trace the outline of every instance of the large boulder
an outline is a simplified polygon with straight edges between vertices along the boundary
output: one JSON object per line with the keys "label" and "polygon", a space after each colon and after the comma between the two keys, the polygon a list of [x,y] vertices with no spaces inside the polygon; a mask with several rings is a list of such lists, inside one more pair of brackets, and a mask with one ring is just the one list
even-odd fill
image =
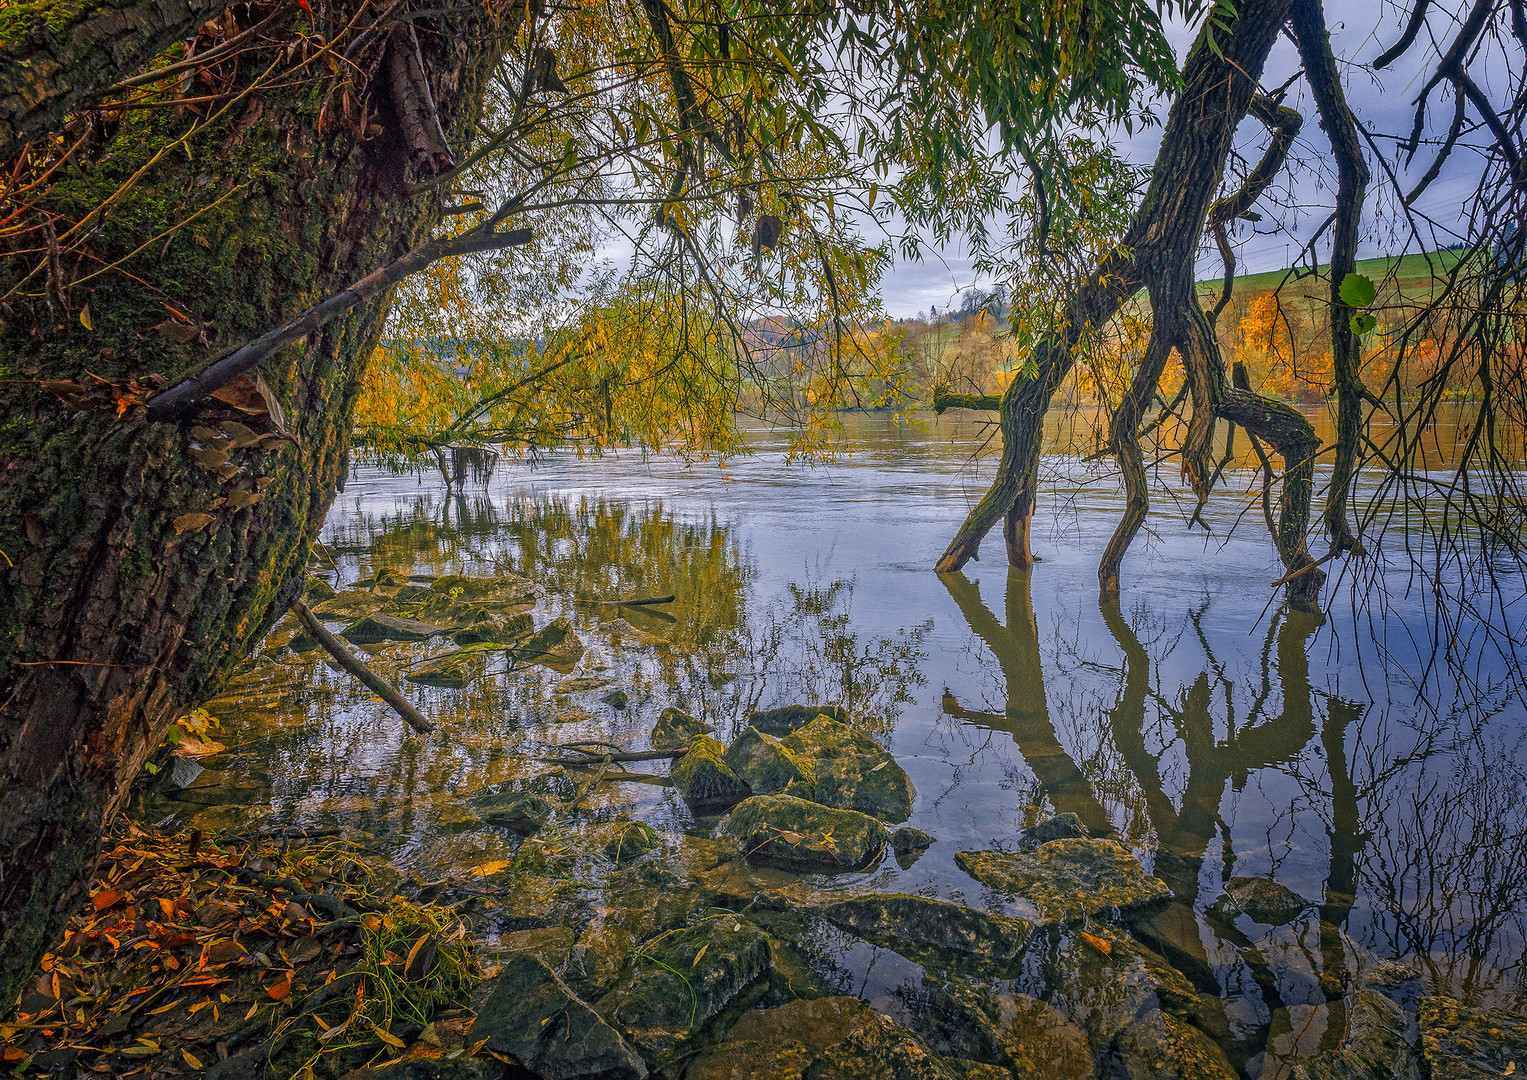
{"label": "large boulder", "polygon": [[724,823],[724,831],[738,841],[742,853],[751,860],[778,865],[787,869],[835,871],[862,869],[877,858],[887,842],[886,828],[879,820],[856,811],[831,808],[786,795],[752,796],[738,805]]}
{"label": "large boulder", "polygon": [[841,723],[847,723],[850,719],[848,713],[842,707],[796,704],[772,709],[755,711],[749,714],[746,719],[747,724],[775,737],[782,737],[807,724],[822,714]]}
{"label": "large boulder", "polygon": [[684,756],[676,760],[670,771],[670,778],[686,803],[699,811],[713,811],[725,809],[746,798],[750,792],[746,783],[737,776],[725,762],[725,745],[703,733],[690,739]]}
{"label": "large boulder", "polygon": [[750,923],[730,914],[703,919],[698,925],[666,933],[646,943],[632,957],[629,977],[604,999],[602,1006],[654,1063],[671,1059],[686,1043],[691,1035],[769,971],[770,954],[767,936]]}
{"label": "large boulder", "polygon": [[800,762],[809,762],[813,788],[809,798],[828,806],[859,811],[889,822],[902,822],[910,816],[915,790],[909,777],[892,756],[867,737],[845,723],[825,715],[821,715],[782,738],[778,744]]}
{"label": "large boulder", "polygon": [[652,731],[650,742],[654,749],[675,749],[685,745],[697,735],[711,734],[715,730],[714,726],[689,715],[676,707],[669,706],[662,711]]}
{"label": "large boulder", "polygon": [[387,642],[399,642],[422,641],[447,632],[445,628],[434,624],[392,616],[378,614],[364,617],[344,629],[341,636],[356,644],[373,644]]}
{"label": "large boulder", "polygon": [[725,762],[749,787],[754,794],[769,795],[787,792],[800,798],[815,799],[816,781],[814,763],[786,746],[778,739],[754,727],[747,727],[726,750]]}
{"label": "large boulder", "polygon": [[1059,839],[1041,845],[1032,852],[970,851],[956,852],[955,863],[981,883],[1032,908],[1037,922],[1055,926],[1093,917],[1111,917],[1164,903],[1172,894],[1162,881],[1146,873],[1132,854],[1115,840]]}
{"label": "large boulder", "polygon": [[512,1057],[532,1073],[547,1080],[644,1080],[648,1071],[643,1061],[626,1043],[619,1033],[567,987],[551,968],[529,951],[511,955],[505,962],[468,1035],[472,1043],[483,1041],[489,1050]]}
{"label": "large boulder", "polygon": [[919,896],[876,894],[839,901],[822,910],[824,919],[865,940],[897,952],[934,970],[953,968],[1002,977],[1016,976],[1032,926],[1023,920]]}
{"label": "large boulder", "polygon": [[1438,995],[1420,998],[1418,1013],[1422,1053],[1430,1080],[1484,1080],[1518,1072],[1527,1060],[1527,1016],[1497,1008],[1481,1009],[1468,1008],[1452,998]]}

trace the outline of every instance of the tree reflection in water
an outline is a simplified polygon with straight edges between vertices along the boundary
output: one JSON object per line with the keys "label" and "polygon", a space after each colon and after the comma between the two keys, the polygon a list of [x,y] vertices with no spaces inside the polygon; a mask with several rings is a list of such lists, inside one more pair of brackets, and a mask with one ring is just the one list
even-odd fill
{"label": "tree reflection in water", "polygon": [[[1074,704],[1052,716],[1049,701],[1066,697],[1069,688],[1047,683],[1028,570],[1013,569],[1008,577],[1003,621],[991,613],[976,585],[957,572],[942,577],[954,604],[1000,668],[1006,705],[999,710],[966,708],[946,689],[942,711],[951,718],[1011,737],[1035,779],[1037,800],[1056,813],[1075,813],[1095,836],[1119,836],[1173,889],[1173,902],[1133,930],[1200,989],[1223,1002],[1224,1016],[1203,1018],[1239,1065],[1260,1068],[1263,1048],[1283,1067],[1342,1040],[1347,997],[1384,955],[1418,962],[1428,989],[1494,1002],[1522,994],[1523,911],[1527,911],[1527,803],[1519,740],[1501,746],[1488,722],[1499,709],[1461,708],[1445,723],[1424,713],[1401,733],[1376,708],[1312,687],[1308,652],[1322,618],[1289,610],[1274,617],[1261,643],[1257,678],[1239,685],[1218,660],[1202,625],[1205,607],[1188,613],[1182,635],[1158,634],[1149,649],[1115,600],[1100,604],[1101,618],[1118,650],[1118,662],[1078,659],[1077,668],[1114,686],[1112,704],[1096,719]],[[1264,769],[1292,778],[1297,793],[1278,823],[1290,833],[1313,826],[1323,841],[1322,897],[1289,926],[1272,930],[1213,909],[1242,857],[1256,852],[1233,818],[1237,797]],[[1168,689],[1152,668],[1191,634],[1204,666],[1192,680]],[[1272,854],[1273,879],[1285,861]],[[1275,847],[1270,826],[1262,842]]]}

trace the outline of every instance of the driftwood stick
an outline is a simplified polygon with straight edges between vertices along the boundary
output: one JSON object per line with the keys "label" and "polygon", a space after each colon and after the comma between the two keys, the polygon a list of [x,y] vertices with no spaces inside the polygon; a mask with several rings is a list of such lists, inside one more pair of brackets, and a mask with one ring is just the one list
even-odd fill
{"label": "driftwood stick", "polygon": [[343,642],[324,627],[303,601],[298,600],[292,608],[307,629],[343,669],[355,677],[392,707],[415,731],[425,734],[431,733],[435,728],[416,708],[394,688],[378,676],[348,650]]}
{"label": "driftwood stick", "polygon": [[604,762],[621,763],[677,759],[687,754],[687,746],[670,750],[657,750],[642,752],[593,753],[578,751],[576,756],[536,756],[534,760],[545,763],[576,767],[592,767]]}
{"label": "driftwood stick", "polygon": [[673,603],[677,597],[669,595],[639,598],[626,600],[598,600],[586,599],[578,602],[592,605],[605,606],[640,607]]}

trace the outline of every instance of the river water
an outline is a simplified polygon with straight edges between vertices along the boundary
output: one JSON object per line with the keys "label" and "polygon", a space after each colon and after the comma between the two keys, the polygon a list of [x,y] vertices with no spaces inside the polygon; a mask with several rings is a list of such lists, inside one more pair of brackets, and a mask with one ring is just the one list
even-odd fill
{"label": "river water", "polygon": [[[325,575],[342,586],[390,568],[421,575],[517,573],[537,583],[536,623],[566,614],[590,648],[571,684],[560,674],[498,660],[462,689],[399,684],[438,728],[413,736],[387,707],[312,653],[285,650],[292,628],[280,626],[211,710],[231,750],[163,808],[183,823],[341,829],[383,852],[403,871],[429,881],[513,856],[518,839],[471,814],[470,797],[535,771],[547,744],[597,738],[640,751],[659,711],[673,704],[716,724],[724,740],[748,708],[800,701],[841,704],[905,766],[918,791],[910,824],[937,840],[920,858],[814,881],[821,889],[920,893],[989,907],[987,891],[954,864],[955,851],[1012,846],[1021,830],[1055,813],[1075,812],[1095,835],[1115,835],[1173,890],[1175,901],[1138,933],[1198,986],[1223,999],[1232,1060],[1253,1077],[1298,1039],[1321,1039],[1323,984],[1386,956],[1412,963],[1427,990],[1521,1008],[1527,881],[1527,723],[1507,656],[1469,639],[1452,643],[1469,664],[1466,686],[1433,658],[1434,608],[1395,559],[1385,599],[1372,586],[1328,588],[1326,617],[1284,611],[1271,584],[1280,574],[1250,476],[1234,473],[1198,531],[1168,495],[1125,564],[1120,602],[1099,605],[1095,562],[1119,512],[1117,484],[1056,444],[1034,536],[1042,562],[1030,572],[1009,570],[995,534],[963,574],[936,576],[930,568],[990,475],[987,427],[951,416],[909,423],[850,416],[844,455],[829,465],[785,464],[783,433],[754,430],[751,455],[720,464],[634,454],[502,463],[488,486],[446,498],[435,475],[397,476],[358,467],[324,524]],[[590,815],[628,814],[671,836],[705,829],[668,785],[661,761],[604,779],[587,797]],[[887,950],[846,942],[829,956],[827,978],[889,1012],[900,1007],[916,967]],[[1304,900],[1298,915],[1275,926],[1213,912],[1231,877],[1269,877]],[[611,608],[574,602],[673,593],[674,604],[619,612],[640,634],[610,637]],[[370,647],[374,665],[395,681],[435,645]],[[601,700],[614,687],[630,699],[620,710]]]}

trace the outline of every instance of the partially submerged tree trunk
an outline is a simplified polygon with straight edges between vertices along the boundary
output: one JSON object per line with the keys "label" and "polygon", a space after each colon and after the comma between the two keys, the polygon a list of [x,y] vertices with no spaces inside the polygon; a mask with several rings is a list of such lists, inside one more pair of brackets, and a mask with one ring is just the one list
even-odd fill
{"label": "partially submerged tree trunk", "polygon": [[[173,380],[194,374],[223,348],[256,336],[422,242],[440,214],[438,195],[405,193],[421,166],[402,121],[417,103],[384,76],[391,36],[369,31],[373,9],[329,12],[327,61],[338,61],[336,43],[361,39],[336,78],[295,7],[283,19],[286,33],[217,69],[226,92],[196,117],[182,108],[151,108],[90,118],[70,176],[36,201],[57,234],[91,214],[96,233],[75,265],[34,267],[38,259],[12,250],[0,263],[0,375],[9,382],[0,411],[0,634],[0,1000],[13,1001],[27,974],[81,900],[103,826],[175,716],[214,693],[237,661],[296,597],[313,540],[346,467],[350,416],[363,366],[378,339],[386,304],[361,305],[261,366],[274,408],[248,378],[183,422],[150,423],[139,406],[157,373]],[[166,4],[91,1],[69,7],[73,21],[122,20],[130,50],[49,49],[47,33],[33,26],[0,43],[0,141],[33,139],[84,103],[122,95],[108,87],[224,5],[182,4],[172,26]],[[487,77],[520,22],[514,4],[496,16],[479,4],[416,17],[418,54],[447,138],[461,138],[481,103]],[[27,86],[9,62],[31,49],[35,79]],[[254,81],[271,70],[282,76],[254,89]]]}
{"label": "partially submerged tree trunk", "polygon": [[1249,0],[1219,33],[1215,48],[1202,36],[1187,59],[1182,90],[1171,110],[1147,191],[1121,244],[1078,288],[1057,324],[1033,355],[1034,379],[1014,379],[1001,399],[999,413],[1004,445],[993,486],[968,516],[935,567],[941,572],[955,571],[976,555],[981,541],[998,519],[1006,519],[1010,562],[1017,566],[1032,563],[1027,523],[1034,509],[1044,413],[1074,364],[1078,343],[1114,316],[1141,285],[1147,287],[1160,328],[1111,433],[1125,475],[1127,510],[1099,568],[1104,594],[1117,589],[1119,560],[1143,521],[1147,503],[1135,434],[1171,348],[1180,351],[1194,404],[1184,451],[1184,472],[1202,504],[1214,479],[1210,453],[1217,419],[1228,419],[1272,445],[1285,459],[1280,521],[1273,536],[1286,570],[1299,573],[1288,582],[1291,601],[1308,605],[1324,579],[1305,547],[1316,443],[1311,426],[1295,411],[1250,392],[1229,387],[1217,344],[1195,296],[1195,259],[1238,124],[1250,112],[1264,63],[1289,13],[1292,0]]}

